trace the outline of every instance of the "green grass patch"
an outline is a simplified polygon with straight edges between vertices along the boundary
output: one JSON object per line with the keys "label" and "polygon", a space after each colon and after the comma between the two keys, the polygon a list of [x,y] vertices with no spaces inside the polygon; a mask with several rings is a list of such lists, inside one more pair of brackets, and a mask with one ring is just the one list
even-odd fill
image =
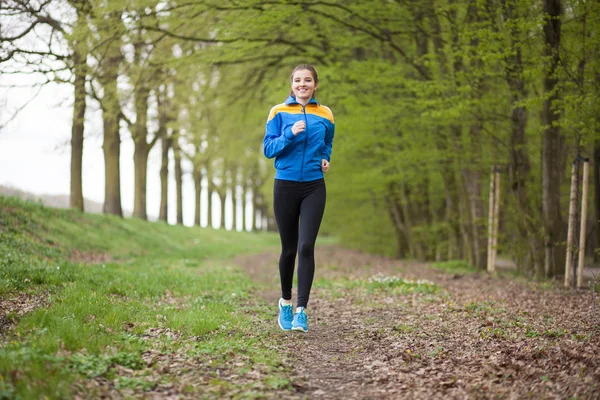
{"label": "green grass patch", "polygon": [[380,292],[385,292],[397,294],[416,293],[439,293],[440,287],[431,281],[423,280],[410,280],[395,276],[375,275],[367,279],[339,279],[333,280],[322,278],[318,278],[313,285],[318,288],[327,289],[333,297],[345,295],[350,291],[360,290],[367,293]]}
{"label": "green grass patch", "polygon": [[368,291],[377,291],[377,290],[403,294],[406,293],[436,293],[440,290],[439,286],[432,282],[427,280],[410,280],[395,276],[383,276],[377,275],[370,278],[364,283]]}
{"label": "green grass patch", "polygon": [[441,270],[448,273],[457,274],[468,274],[472,273],[481,272],[481,270],[474,266],[463,260],[448,260],[450,261],[438,262],[431,264],[431,267]]}
{"label": "green grass patch", "polygon": [[234,255],[277,248],[279,241],[277,234],[236,232],[184,227],[104,215],[85,214],[71,210],[59,210],[0,196],[0,302],[25,294],[29,297],[43,297],[47,306],[22,315],[14,311],[9,315],[15,326],[0,335],[0,398],[71,398],[75,387],[82,387],[81,382],[99,377],[106,378],[119,390],[149,391],[158,383],[143,376],[119,376],[120,368],[140,372],[154,368],[141,358],[145,351],[158,348],[166,355],[182,350],[182,343],[192,341],[196,343],[196,353],[186,350],[187,356],[193,358],[201,353],[214,360],[232,351],[245,351],[244,365],[260,365],[264,373],[258,381],[265,387],[276,389],[289,388],[278,355],[272,352],[271,333],[265,327],[257,329],[253,315],[271,319],[267,309],[247,312],[250,294],[260,289],[238,268],[226,261]]}

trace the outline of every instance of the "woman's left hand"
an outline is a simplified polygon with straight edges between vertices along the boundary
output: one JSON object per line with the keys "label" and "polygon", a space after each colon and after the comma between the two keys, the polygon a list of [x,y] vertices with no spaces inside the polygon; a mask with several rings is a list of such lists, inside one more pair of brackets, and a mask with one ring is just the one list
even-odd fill
{"label": "woman's left hand", "polygon": [[326,159],[322,159],[321,168],[321,169],[325,174],[328,171],[330,164]]}

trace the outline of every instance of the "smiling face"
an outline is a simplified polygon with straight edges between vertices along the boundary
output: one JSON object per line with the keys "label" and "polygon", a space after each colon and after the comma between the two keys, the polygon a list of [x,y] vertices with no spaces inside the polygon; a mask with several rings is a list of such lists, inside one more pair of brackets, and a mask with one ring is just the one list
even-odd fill
{"label": "smiling face", "polygon": [[312,98],[315,91],[318,85],[315,80],[311,71],[306,69],[302,69],[294,72],[292,78],[291,87],[297,101],[302,104],[306,104]]}

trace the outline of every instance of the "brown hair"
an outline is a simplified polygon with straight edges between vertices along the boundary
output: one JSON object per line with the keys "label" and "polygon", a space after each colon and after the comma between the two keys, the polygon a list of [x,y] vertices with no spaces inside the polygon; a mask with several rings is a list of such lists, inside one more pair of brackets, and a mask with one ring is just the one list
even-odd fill
{"label": "brown hair", "polygon": [[[317,73],[315,69],[312,65],[308,64],[300,64],[295,67],[290,76],[290,86],[292,83],[295,72],[299,71],[300,70],[306,70],[310,71],[311,74],[317,86],[319,82]],[[290,96],[294,96],[293,90],[290,90]],[[313,97],[315,97],[314,94],[313,92]]]}

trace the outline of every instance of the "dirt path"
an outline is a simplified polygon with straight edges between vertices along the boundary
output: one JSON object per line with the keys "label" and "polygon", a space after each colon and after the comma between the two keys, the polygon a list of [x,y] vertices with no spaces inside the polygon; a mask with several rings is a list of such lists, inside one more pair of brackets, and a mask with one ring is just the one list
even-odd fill
{"label": "dirt path", "polygon": [[[282,335],[280,347],[292,365],[293,398],[317,398],[321,399],[428,398],[565,398],[600,399],[600,320],[593,314],[591,292],[568,292],[550,285],[539,285],[500,278],[493,279],[484,275],[452,275],[436,271],[420,263],[402,262],[332,247],[320,247],[317,256],[318,268],[309,306],[310,333],[306,334],[291,333]],[[268,283],[274,290],[260,294],[275,306],[278,296],[277,254],[263,254],[236,259],[235,263],[243,266],[255,280]],[[366,282],[373,276],[395,276],[410,280],[425,279],[433,282],[441,289],[435,293],[404,292],[393,289],[366,290]]]}

